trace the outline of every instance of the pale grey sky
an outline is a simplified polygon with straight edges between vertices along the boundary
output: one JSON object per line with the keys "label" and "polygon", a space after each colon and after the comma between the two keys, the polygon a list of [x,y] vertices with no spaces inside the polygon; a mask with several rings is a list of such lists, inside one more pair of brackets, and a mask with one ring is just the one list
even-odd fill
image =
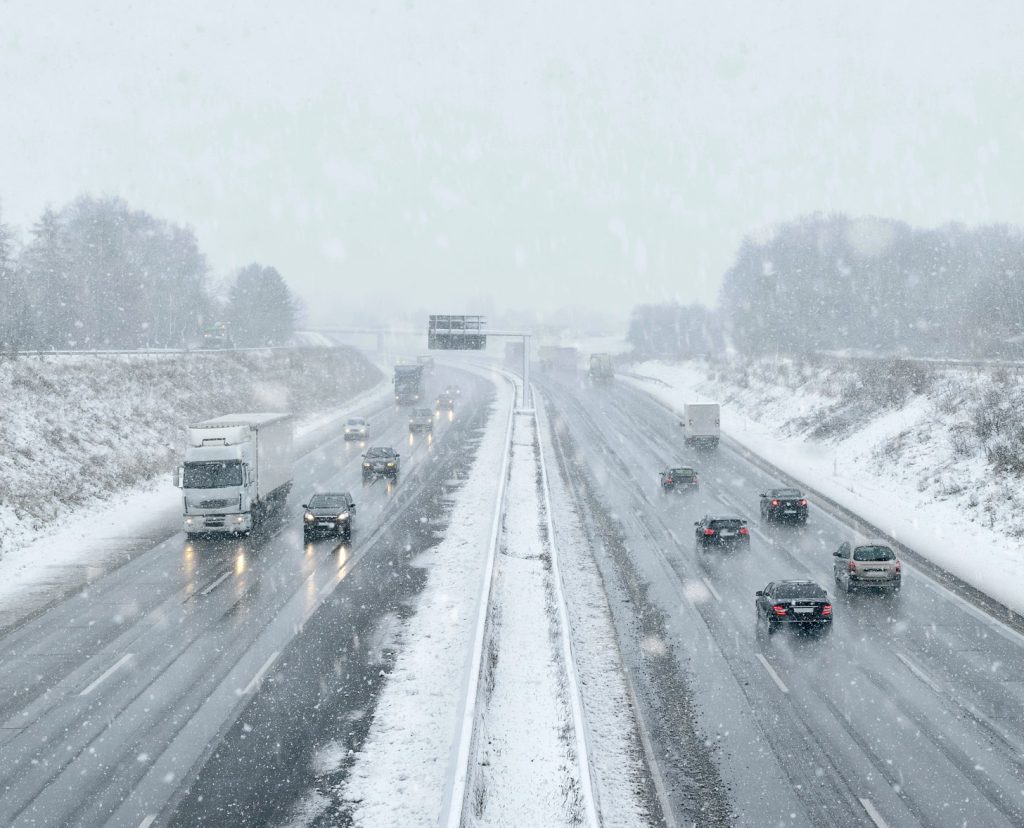
{"label": "pale grey sky", "polygon": [[26,229],[47,203],[58,207],[81,192],[121,195],[134,206],[195,227],[217,277],[252,259],[276,265],[310,305],[313,322],[328,319],[338,308],[396,306],[444,312],[579,305],[622,316],[638,301],[711,301],[743,235],[814,210],[891,216],[927,226],[950,221],[1024,223],[1024,60],[1024,5],[1016,2],[667,2],[332,2],[258,3],[0,2],[0,199],[6,221]]}

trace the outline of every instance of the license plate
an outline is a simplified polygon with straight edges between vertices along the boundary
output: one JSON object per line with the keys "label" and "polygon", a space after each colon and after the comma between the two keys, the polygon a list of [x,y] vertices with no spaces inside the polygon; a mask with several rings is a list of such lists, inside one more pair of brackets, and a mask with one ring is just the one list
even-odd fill
{"label": "license plate", "polygon": [[814,609],[813,607],[796,607],[792,610],[798,614],[808,614],[813,613]]}
{"label": "license plate", "polygon": [[735,532],[734,532],[730,530],[722,530],[720,534],[724,537],[731,537],[735,535]]}
{"label": "license plate", "polygon": [[792,515],[796,514],[796,510],[790,509],[784,511],[784,514],[788,515]]}
{"label": "license plate", "polygon": [[322,527],[328,528],[333,526],[333,523],[329,522],[319,522],[317,526]]}

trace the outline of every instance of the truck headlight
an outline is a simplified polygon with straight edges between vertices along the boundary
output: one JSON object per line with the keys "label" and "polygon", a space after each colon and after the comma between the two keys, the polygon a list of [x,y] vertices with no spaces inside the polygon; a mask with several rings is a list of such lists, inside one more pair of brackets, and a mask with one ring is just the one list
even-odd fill
{"label": "truck headlight", "polygon": [[304,520],[308,522],[312,522],[314,519],[314,515],[310,512],[306,512],[304,515]]}
{"label": "truck headlight", "polygon": [[349,517],[349,511],[345,511],[340,513],[337,517],[337,520],[342,521],[347,520]]}
{"label": "truck headlight", "polygon": [[240,515],[236,516],[235,521],[237,523],[242,523],[243,521],[243,516]]}
{"label": "truck headlight", "polygon": [[191,525],[193,523],[193,519],[191,518],[186,518],[185,522],[186,522],[187,525]]}

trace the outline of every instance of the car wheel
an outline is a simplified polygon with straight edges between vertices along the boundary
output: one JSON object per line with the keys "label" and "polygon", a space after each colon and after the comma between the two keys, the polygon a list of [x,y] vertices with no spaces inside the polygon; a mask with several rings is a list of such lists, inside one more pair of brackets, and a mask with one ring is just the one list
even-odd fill
{"label": "car wheel", "polygon": [[847,595],[851,594],[853,591],[853,587],[852,582],[849,576],[847,576],[844,585],[844,590]]}
{"label": "car wheel", "polygon": [[774,621],[770,618],[766,616],[766,622],[767,632],[769,636],[774,635],[778,628],[779,623]]}

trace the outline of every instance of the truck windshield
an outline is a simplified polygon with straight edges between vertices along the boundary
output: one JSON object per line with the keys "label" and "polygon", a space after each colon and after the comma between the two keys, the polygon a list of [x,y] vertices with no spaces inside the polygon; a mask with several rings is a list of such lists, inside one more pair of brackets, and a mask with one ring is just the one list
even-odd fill
{"label": "truck windshield", "polygon": [[229,461],[214,461],[186,463],[184,467],[184,477],[183,484],[185,488],[201,489],[208,488],[218,488],[230,486],[238,486],[242,484],[242,469],[241,462],[236,460]]}

